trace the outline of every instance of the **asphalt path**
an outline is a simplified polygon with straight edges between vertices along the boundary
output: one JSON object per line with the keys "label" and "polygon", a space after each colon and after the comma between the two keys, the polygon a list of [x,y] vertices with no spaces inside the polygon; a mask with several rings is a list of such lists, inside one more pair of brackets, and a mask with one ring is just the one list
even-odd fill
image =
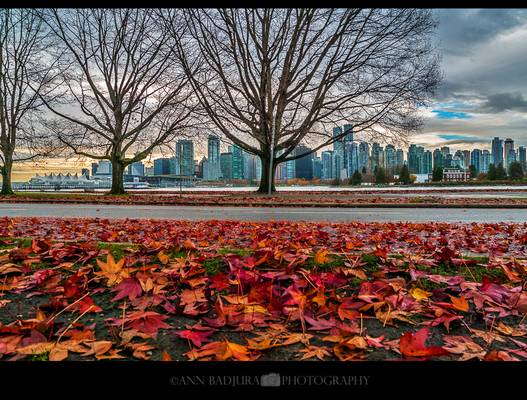
{"label": "asphalt path", "polygon": [[279,207],[272,208],[256,207],[228,207],[124,205],[64,204],[29,203],[7,203],[0,205],[0,216],[63,217],[136,218],[160,219],[198,220],[218,219],[223,220],[262,221],[274,220],[303,221],[329,221],[333,222],[360,221],[411,221],[415,222],[432,221],[457,222],[527,222],[527,209],[474,209],[452,208],[445,209],[437,208],[305,208]]}

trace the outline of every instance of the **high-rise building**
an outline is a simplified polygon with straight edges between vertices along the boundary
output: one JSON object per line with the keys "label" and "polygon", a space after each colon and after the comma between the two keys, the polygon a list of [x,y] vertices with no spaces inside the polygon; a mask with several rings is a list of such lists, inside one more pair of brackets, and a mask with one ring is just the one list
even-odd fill
{"label": "high-rise building", "polygon": [[324,151],[321,153],[322,169],[322,179],[328,180],[333,179],[335,178],[333,162],[333,156],[334,152],[332,151]]}
{"label": "high-rise building", "polygon": [[145,169],[144,164],[140,161],[132,163],[128,167],[128,173],[129,175],[138,176],[144,176],[145,174]]}
{"label": "high-rise building", "polygon": [[364,169],[368,170],[368,164],[370,153],[369,148],[369,144],[365,142],[361,142],[359,145],[359,172],[361,172],[361,174]]}
{"label": "high-rise building", "polygon": [[217,135],[212,134],[208,136],[208,149],[207,166],[206,173],[204,172],[203,179],[212,181],[217,180],[221,177],[220,152],[220,141]]}
{"label": "high-rise building", "polygon": [[433,152],[433,167],[435,168],[440,167],[444,167],[444,156],[443,152],[439,149],[435,148]]}
{"label": "high-rise building", "polygon": [[483,155],[482,150],[478,149],[473,149],[471,153],[470,160],[470,165],[473,165],[475,169],[477,174],[478,174],[483,171],[482,170],[482,166],[483,160],[482,161]]}
{"label": "high-rise building", "polygon": [[479,172],[482,173],[487,173],[492,160],[492,158],[491,153],[487,150],[483,150],[482,152]]}
{"label": "high-rise building", "polygon": [[171,159],[169,158],[159,158],[154,160],[154,175],[167,175],[171,174]]}
{"label": "high-rise building", "polygon": [[98,166],[96,170],[96,174],[101,175],[111,175],[112,173],[112,165],[110,161],[108,160],[100,160],[98,164]]}
{"label": "high-rise building", "polygon": [[504,143],[504,153],[505,161],[504,166],[507,170],[508,169],[512,161],[514,161],[515,156],[514,145],[514,140],[510,138],[507,138]]}
{"label": "high-rise building", "polygon": [[462,151],[464,158],[464,168],[468,170],[470,166],[470,158],[471,152],[468,150],[464,150]]}
{"label": "high-rise building", "polygon": [[231,147],[232,151],[232,179],[240,180],[244,179],[244,172],[243,151],[238,145],[234,145]]}
{"label": "high-rise building", "polygon": [[225,180],[231,180],[233,175],[232,174],[232,167],[233,161],[232,152],[228,152],[226,153],[221,153],[220,156],[220,165],[222,174],[222,178]]}
{"label": "high-rise building", "polygon": [[[304,179],[309,180],[313,179],[313,164],[314,154],[310,153],[305,156],[295,160],[295,166],[296,178]],[[304,154],[311,151],[311,149],[304,145],[300,145],[295,148],[294,153],[295,155],[299,155]]]}
{"label": "high-rise building", "polygon": [[313,177],[318,179],[322,179],[323,175],[323,167],[321,158],[315,156],[313,159]]}
{"label": "high-rise building", "polygon": [[400,169],[404,164],[404,151],[401,149],[397,149],[396,152],[396,168]]}
{"label": "high-rise building", "polygon": [[496,166],[498,166],[501,162],[503,165],[503,142],[499,137],[495,137],[492,141],[491,147],[492,149],[492,163]]}
{"label": "high-rise building", "polygon": [[199,178],[203,178],[201,179],[208,180],[206,179],[209,175],[209,165],[207,157],[203,156],[203,158],[199,161],[198,165],[198,169],[196,173],[196,177]]}
{"label": "high-rise building", "polygon": [[359,148],[359,144],[356,142],[349,142],[346,144],[347,164],[347,171],[348,177],[351,177],[355,171],[360,171]]}
{"label": "high-rise building", "polygon": [[523,146],[519,146],[518,149],[518,155],[517,159],[523,167],[524,171],[527,170],[526,150],[527,149]]}
{"label": "high-rise building", "polygon": [[433,161],[432,152],[426,149],[423,153],[423,159],[422,168],[420,171],[421,174],[431,174],[433,170]]}
{"label": "high-rise building", "polygon": [[194,148],[192,140],[185,139],[177,140],[176,147],[176,155],[175,159],[176,167],[176,174],[186,176],[193,176],[195,171],[194,154]]}
{"label": "high-rise building", "polygon": [[379,143],[373,143],[371,153],[370,159],[371,161],[371,168],[373,172],[378,167],[384,167],[384,151],[382,145],[381,147]]}
{"label": "high-rise building", "polygon": [[397,165],[396,156],[396,151],[395,146],[391,145],[393,144],[388,144],[385,148],[384,154],[385,156],[385,164],[386,170],[393,174]]}

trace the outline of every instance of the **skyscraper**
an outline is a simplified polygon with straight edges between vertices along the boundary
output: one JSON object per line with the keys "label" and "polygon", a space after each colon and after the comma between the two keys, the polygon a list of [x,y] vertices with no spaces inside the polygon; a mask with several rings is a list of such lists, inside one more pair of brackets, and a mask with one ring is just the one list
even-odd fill
{"label": "skyscraper", "polygon": [[525,171],[527,168],[526,152],[526,148],[523,146],[519,146],[518,149],[518,157],[517,159],[520,163]]}
{"label": "skyscraper", "polygon": [[[311,180],[313,177],[313,161],[314,155],[311,153],[303,157],[294,160],[295,166],[296,178]],[[294,153],[296,155],[300,155],[311,151],[311,149],[303,145],[300,145],[295,148]]]}
{"label": "skyscraper", "polygon": [[221,176],[220,153],[220,141],[217,135],[212,134],[208,136],[208,147],[207,168],[206,175],[204,171],[204,180],[218,180]]}
{"label": "skyscraper", "polygon": [[504,166],[507,170],[512,162],[515,161],[515,154],[516,156],[514,149],[514,140],[510,138],[507,138],[504,143],[504,150],[505,162]]}
{"label": "skyscraper", "polygon": [[382,146],[381,147],[379,143],[373,143],[371,153],[370,160],[371,158],[371,168],[374,172],[376,167],[380,167],[384,168],[384,154]]}
{"label": "skyscraper", "polygon": [[443,152],[439,149],[436,148],[433,152],[433,167],[435,168],[440,167],[444,167],[444,156]]}
{"label": "skyscraper", "polygon": [[170,168],[170,158],[159,158],[154,160],[154,175],[167,175],[171,173]]}
{"label": "skyscraper", "polygon": [[315,156],[313,159],[313,177],[318,179],[322,179],[323,175],[322,174],[323,169],[322,162],[321,158]]}
{"label": "skyscraper", "polygon": [[480,165],[480,173],[487,173],[489,168],[489,166],[492,162],[490,161],[492,160],[491,153],[487,150],[483,150],[482,153]]}
{"label": "skyscraper", "polygon": [[401,168],[404,164],[404,151],[401,149],[397,149],[396,152],[396,168]]}
{"label": "skyscraper", "polygon": [[232,179],[240,179],[238,180],[244,179],[244,172],[243,151],[238,145],[234,145],[231,147],[232,151]]}
{"label": "skyscraper", "polygon": [[334,152],[332,151],[324,151],[321,153],[322,169],[322,179],[328,180],[336,178],[335,177],[333,170],[333,156]]}
{"label": "skyscraper", "polygon": [[476,173],[478,173],[482,172],[483,152],[479,149],[473,149],[471,153],[470,161],[470,165],[473,165],[476,171]]}
{"label": "skyscraper", "polygon": [[359,147],[359,172],[363,173],[362,172],[364,168],[368,169],[368,164],[370,153],[369,148],[369,144],[365,142],[360,142]]}
{"label": "skyscraper", "polygon": [[499,137],[495,137],[492,141],[492,146],[491,144],[492,152],[492,163],[496,166],[497,166],[501,163],[503,163],[503,142]]}
{"label": "skyscraper", "polygon": [[192,140],[185,139],[177,140],[176,147],[176,174],[186,176],[193,176],[195,171],[194,158],[194,148]]}
{"label": "skyscraper", "polygon": [[395,147],[391,144],[390,144],[385,147],[385,164],[386,170],[393,174],[395,170],[396,166],[396,151]]}
{"label": "skyscraper", "polygon": [[232,152],[229,152],[225,153],[221,153],[220,156],[220,165],[222,174],[222,178],[225,180],[231,180],[232,178]]}

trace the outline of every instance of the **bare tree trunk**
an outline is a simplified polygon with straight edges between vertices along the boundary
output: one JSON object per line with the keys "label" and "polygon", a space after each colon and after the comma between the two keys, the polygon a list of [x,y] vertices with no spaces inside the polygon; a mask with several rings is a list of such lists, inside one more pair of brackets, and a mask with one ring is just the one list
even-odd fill
{"label": "bare tree trunk", "polygon": [[1,194],[4,195],[10,195],[14,194],[13,190],[12,189],[12,183],[11,179],[12,165],[13,161],[11,157],[5,157],[4,164],[1,168],[2,180],[2,187]]}
{"label": "bare tree trunk", "polygon": [[125,194],[123,178],[124,178],[124,174],[125,166],[121,161],[117,160],[112,160],[112,185],[111,189],[110,194],[115,195]]}
{"label": "bare tree trunk", "polygon": [[269,185],[272,184],[271,191],[273,193],[277,192],[274,183],[274,179],[277,165],[276,158],[273,164],[273,176],[271,177],[269,173],[270,167],[270,159],[261,157],[262,171],[260,183],[259,187],[257,191],[259,193],[268,193],[269,189]]}

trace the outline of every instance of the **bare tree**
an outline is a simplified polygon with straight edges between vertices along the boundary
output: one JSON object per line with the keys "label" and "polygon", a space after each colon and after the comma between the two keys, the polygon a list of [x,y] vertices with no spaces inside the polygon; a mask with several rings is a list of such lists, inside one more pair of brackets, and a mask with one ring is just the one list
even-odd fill
{"label": "bare tree", "polygon": [[49,38],[48,31],[35,10],[19,9],[0,9],[0,166],[2,177],[2,194],[12,194],[11,175],[14,162],[30,161],[51,151],[51,143],[45,133],[40,122],[43,117],[42,112],[42,98],[52,101],[51,91],[55,86],[55,63],[50,60],[46,50],[49,45]]}
{"label": "bare tree", "polygon": [[440,79],[439,62],[430,40],[435,24],[431,11],[410,9],[217,9],[195,10],[185,10],[188,33],[179,31],[170,11],[162,13],[165,21],[172,29],[175,55],[182,63],[202,105],[217,128],[233,143],[262,159],[262,175],[259,192],[274,190],[273,180],[276,164],[305,156],[293,152],[296,146],[307,139],[316,144],[312,151],[316,151],[347,135],[349,131],[333,137],[330,128],[337,124],[352,123],[353,131],[398,138],[420,128],[421,121],[416,110],[432,94]]}
{"label": "bare tree", "polygon": [[169,144],[173,139],[191,126],[190,117],[196,106],[186,75],[176,62],[167,57],[170,48],[168,32],[152,10],[142,9],[78,9],[74,10],[50,10],[46,13],[45,20],[60,43],[57,56],[69,65],[64,74],[65,84],[68,90],[61,107],[46,104],[60,119],[49,125],[61,143],[73,154],[100,160],[107,159],[112,163],[112,194],[124,193],[123,174],[126,166],[146,158],[154,148]]}

